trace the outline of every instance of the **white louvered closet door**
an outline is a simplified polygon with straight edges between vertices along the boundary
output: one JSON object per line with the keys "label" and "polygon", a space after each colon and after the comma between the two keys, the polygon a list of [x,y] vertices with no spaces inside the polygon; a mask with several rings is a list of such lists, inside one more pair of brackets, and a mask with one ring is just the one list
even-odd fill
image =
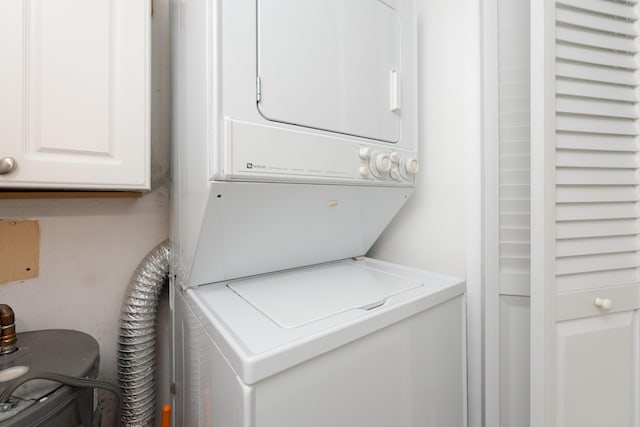
{"label": "white louvered closet door", "polygon": [[497,283],[496,295],[487,295],[487,301],[492,301],[495,308],[487,305],[488,316],[494,316],[487,324],[495,324],[487,334],[495,333],[495,338],[487,337],[487,346],[494,347],[487,354],[488,360],[486,380],[488,384],[487,402],[491,410],[487,411],[486,425],[498,427],[527,426],[529,418],[529,387],[530,223],[530,53],[529,20],[530,0],[497,0],[492,7],[496,12],[497,24],[492,37],[497,36],[497,48],[493,65],[497,79],[496,106],[498,114],[497,127],[497,175],[493,180],[497,185],[497,233],[495,247],[498,262],[488,281]]}
{"label": "white louvered closet door", "polygon": [[637,426],[636,413],[638,409],[637,376],[638,372],[637,337],[639,221],[638,198],[638,61],[637,24],[638,8],[636,1],[590,0],[543,0],[532,4],[532,320],[531,411],[533,427],[625,427]]}

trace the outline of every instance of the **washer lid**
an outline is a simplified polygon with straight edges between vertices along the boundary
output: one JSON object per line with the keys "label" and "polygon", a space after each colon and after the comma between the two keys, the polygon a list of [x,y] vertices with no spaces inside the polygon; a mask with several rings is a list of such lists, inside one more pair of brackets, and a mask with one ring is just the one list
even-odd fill
{"label": "washer lid", "polygon": [[422,286],[422,282],[405,278],[370,268],[364,268],[350,264],[343,264],[308,268],[288,272],[284,275],[275,275],[250,278],[231,282],[227,286],[251,305],[280,326],[286,328],[295,328],[352,309],[368,309],[383,305],[388,297]]}

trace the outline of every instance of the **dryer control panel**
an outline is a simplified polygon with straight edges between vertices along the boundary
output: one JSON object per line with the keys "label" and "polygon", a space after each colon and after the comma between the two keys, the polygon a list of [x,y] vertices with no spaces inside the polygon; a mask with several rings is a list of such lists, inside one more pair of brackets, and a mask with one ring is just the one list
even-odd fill
{"label": "dryer control panel", "polygon": [[[221,174],[212,176],[213,180],[234,181],[282,181],[340,183],[356,185],[380,185],[405,186],[413,184],[420,167],[415,151],[388,144],[369,143],[332,135],[312,133],[293,129],[284,130],[278,127],[259,125],[227,119],[225,123],[225,146],[226,162]],[[267,148],[264,143],[265,136],[270,141]]]}

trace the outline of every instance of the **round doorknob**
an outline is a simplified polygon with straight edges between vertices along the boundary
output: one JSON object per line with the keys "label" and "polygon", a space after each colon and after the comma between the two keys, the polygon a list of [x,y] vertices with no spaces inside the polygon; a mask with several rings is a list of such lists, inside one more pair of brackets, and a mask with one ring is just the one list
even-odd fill
{"label": "round doorknob", "polygon": [[9,157],[5,157],[0,159],[0,175],[3,175],[8,174],[14,171],[17,165],[17,163],[14,158]]}
{"label": "round doorknob", "polygon": [[603,310],[609,310],[612,308],[613,304],[612,300],[608,298],[598,297],[594,299],[594,305],[598,308],[602,309]]}

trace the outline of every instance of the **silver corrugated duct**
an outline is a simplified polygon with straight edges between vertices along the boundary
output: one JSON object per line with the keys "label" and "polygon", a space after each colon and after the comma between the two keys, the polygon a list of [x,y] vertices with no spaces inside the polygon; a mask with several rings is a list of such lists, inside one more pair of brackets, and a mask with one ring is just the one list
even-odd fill
{"label": "silver corrugated duct", "polygon": [[156,356],[155,352],[156,316],[160,293],[168,280],[170,260],[170,242],[166,240],[154,248],[140,263],[132,276],[127,289],[121,312],[118,342],[118,381],[122,390],[123,400],[121,417],[123,426],[153,426],[156,402]]}

